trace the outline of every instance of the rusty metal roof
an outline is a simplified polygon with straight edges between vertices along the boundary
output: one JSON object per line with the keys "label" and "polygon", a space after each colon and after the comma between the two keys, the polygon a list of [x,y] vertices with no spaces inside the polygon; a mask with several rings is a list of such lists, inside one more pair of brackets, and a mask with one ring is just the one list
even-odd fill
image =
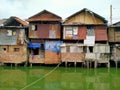
{"label": "rusty metal roof", "polygon": [[59,16],[50,12],[46,10],[44,10],[32,16],[28,19],[29,22],[36,21],[62,21],[62,18]]}
{"label": "rusty metal roof", "polygon": [[[11,17],[4,22],[4,25],[7,26],[20,26],[20,25],[24,26],[28,26],[30,24],[28,22],[17,17],[13,16]],[[15,23],[14,24],[14,22],[15,22]]]}

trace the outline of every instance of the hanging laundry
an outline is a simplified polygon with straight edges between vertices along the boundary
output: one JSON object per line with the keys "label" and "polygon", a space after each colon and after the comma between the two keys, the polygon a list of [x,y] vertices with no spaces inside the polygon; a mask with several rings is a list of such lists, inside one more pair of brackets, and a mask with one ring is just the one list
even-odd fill
{"label": "hanging laundry", "polygon": [[44,45],[45,49],[46,50],[51,50],[55,52],[60,52],[60,45],[64,42],[60,41],[45,41],[45,45],[44,43],[45,47]]}

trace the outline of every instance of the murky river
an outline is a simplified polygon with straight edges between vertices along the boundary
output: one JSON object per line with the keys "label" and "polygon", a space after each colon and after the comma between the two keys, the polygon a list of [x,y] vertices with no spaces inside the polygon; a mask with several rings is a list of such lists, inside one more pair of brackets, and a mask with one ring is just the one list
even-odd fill
{"label": "murky river", "polygon": [[58,68],[47,66],[33,66],[32,68],[30,67],[10,67],[4,66],[6,67],[0,67],[0,90],[120,90],[120,69],[110,68],[111,69],[103,68],[91,69],[76,67],[78,68],[71,67],[67,68],[63,67],[56,67]]}

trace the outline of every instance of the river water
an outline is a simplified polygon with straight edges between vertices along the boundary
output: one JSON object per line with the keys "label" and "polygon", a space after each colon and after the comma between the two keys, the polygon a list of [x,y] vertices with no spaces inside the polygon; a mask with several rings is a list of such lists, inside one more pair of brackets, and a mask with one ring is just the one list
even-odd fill
{"label": "river water", "polygon": [[95,68],[90,69],[77,67],[67,67],[69,68],[63,67],[58,67],[42,66],[24,67],[13,67],[3,66],[5,67],[0,67],[0,90],[120,90],[120,69],[111,68],[109,69],[105,68],[101,68],[93,69]]}

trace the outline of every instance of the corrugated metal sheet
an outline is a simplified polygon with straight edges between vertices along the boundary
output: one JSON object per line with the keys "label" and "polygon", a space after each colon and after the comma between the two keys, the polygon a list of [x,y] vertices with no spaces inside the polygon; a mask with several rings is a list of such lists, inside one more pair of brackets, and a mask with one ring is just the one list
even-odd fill
{"label": "corrugated metal sheet", "polygon": [[103,26],[97,26],[93,29],[95,29],[95,41],[107,41],[108,40],[107,33],[107,28]]}
{"label": "corrugated metal sheet", "polygon": [[17,45],[21,44],[19,45],[24,44],[25,33],[24,29],[15,29],[17,30],[9,29],[0,29],[0,45]]}
{"label": "corrugated metal sheet", "polygon": [[49,36],[50,24],[38,24],[37,27],[37,33],[36,33],[39,38],[49,38]]}
{"label": "corrugated metal sheet", "polygon": [[[40,39],[47,38],[57,39],[55,38],[59,39],[60,37],[60,24],[37,24],[37,30],[32,30],[30,27],[29,34],[29,38],[42,38]],[[31,24],[31,26],[32,26],[32,25]]]}
{"label": "corrugated metal sheet", "polygon": [[80,27],[78,27],[78,38],[79,40],[83,40],[86,39],[87,28],[84,26]]}
{"label": "corrugated metal sheet", "polygon": [[7,30],[0,30],[0,45],[17,45],[17,39],[18,35],[12,36],[7,36],[8,33]]}

